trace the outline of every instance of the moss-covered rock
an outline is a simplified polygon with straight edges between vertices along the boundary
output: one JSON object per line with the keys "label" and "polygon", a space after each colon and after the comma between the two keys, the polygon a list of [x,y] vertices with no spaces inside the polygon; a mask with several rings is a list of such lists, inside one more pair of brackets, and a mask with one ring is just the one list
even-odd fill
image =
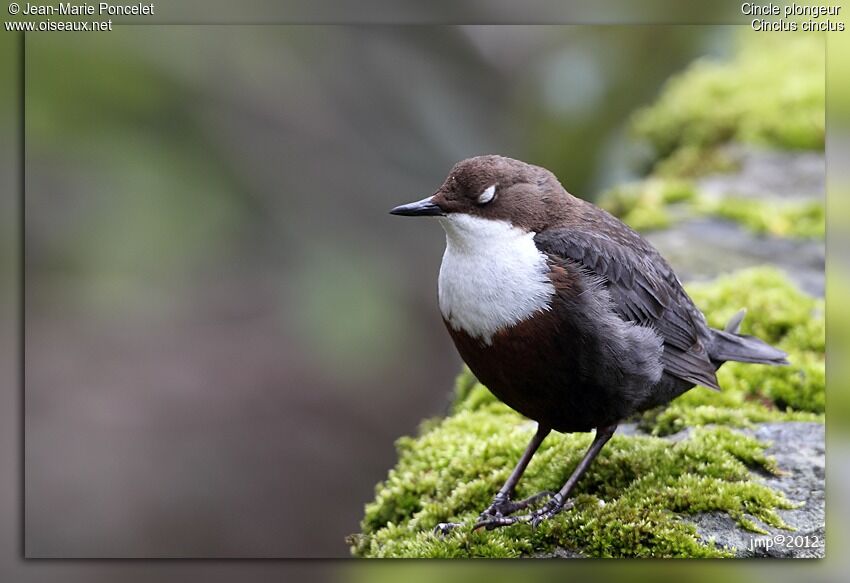
{"label": "moss-covered rock", "polygon": [[721,198],[699,197],[694,208],[697,213],[714,216],[735,221],[756,233],[785,237],[814,238],[824,239],[826,225],[825,206],[823,200],[799,201],[769,201],[733,196],[726,196]]}
{"label": "moss-covered rock", "polygon": [[[774,464],[764,454],[765,444],[722,427],[702,428],[685,440],[672,444],[663,438],[647,436],[615,436],[580,483],[574,507],[535,529],[523,524],[491,532],[457,528],[447,537],[431,532],[439,522],[459,521],[471,524],[507,476],[534,431],[534,427],[501,404],[475,410],[456,413],[416,438],[403,438],[398,442],[399,463],[378,488],[376,500],[367,506],[362,533],[352,538],[353,552],[360,557],[518,557],[559,547],[575,549],[588,556],[706,557],[730,555],[728,551],[700,541],[693,526],[679,518],[679,513],[722,511],[735,518],[740,525],[755,532],[763,531],[751,517],[773,526],[785,527],[776,510],[795,506],[780,493],[750,479],[750,467],[775,472]],[[584,434],[557,435],[547,440],[533,460],[517,493],[521,496],[560,487],[589,444],[591,436]]]}
{"label": "moss-covered rock", "polygon": [[733,194],[721,195],[703,193],[696,182],[685,178],[655,176],[646,179],[612,188],[601,196],[600,205],[635,229],[643,232],[667,228],[677,221],[702,217],[714,217],[734,221],[755,233],[779,237],[824,239],[826,226],[825,205],[823,199],[809,200],[773,200],[739,196]]}
{"label": "moss-covered rock", "polygon": [[688,212],[696,194],[693,183],[687,180],[659,178],[651,178],[646,180],[622,185],[611,189],[603,195],[601,203],[604,208],[637,230],[646,231],[669,227],[678,216]]}
{"label": "moss-covered rock", "polygon": [[[760,533],[764,525],[785,527],[776,510],[794,507],[791,501],[753,477],[752,468],[774,473],[775,465],[764,453],[766,444],[732,430],[761,421],[822,420],[824,387],[823,374],[824,327],[822,302],[805,296],[774,269],[750,270],[709,284],[690,286],[691,293],[717,327],[742,306],[751,308],[743,332],[757,334],[788,351],[793,365],[784,368],[730,364],[721,369],[722,394],[696,387],[665,408],[642,415],[639,424],[648,435],[616,435],[578,485],[574,507],[533,530],[526,524],[490,532],[474,532],[462,527],[443,537],[431,532],[439,522],[472,522],[507,477],[534,432],[534,425],[501,403],[467,371],[459,376],[451,415],[424,423],[420,435],[398,440],[399,462],[376,490],[376,500],[367,506],[361,533],[352,537],[352,551],[357,556],[430,557],[488,556],[515,557],[567,548],[588,556],[681,557],[731,556],[732,552],[701,540],[693,526],[682,517],[708,511],[728,513],[741,528]],[[557,435],[547,439],[527,470],[518,490],[519,497],[560,487],[589,444],[590,434]],[[699,425],[686,439],[671,441],[662,436]]]}
{"label": "moss-covered rock", "polygon": [[[754,480],[749,470],[777,471],[770,458],[764,455],[765,444],[722,427],[699,428],[687,439],[672,443],[657,436],[616,436],[583,480],[573,508],[534,530],[524,524],[493,532],[476,532],[460,527],[444,538],[431,531],[440,521],[472,522],[505,478],[534,429],[497,405],[494,409],[463,412],[427,429],[419,438],[399,440],[400,462],[378,489],[377,499],[367,507],[362,533],[351,537],[353,554],[366,557],[513,557],[551,553],[555,549],[574,549],[584,556],[645,557],[731,557],[735,551],[701,540],[692,524],[681,517],[709,512],[727,514],[742,528],[755,533],[765,532],[762,525],[788,528],[775,510],[795,507],[784,495]],[[587,435],[559,435],[549,439],[533,462],[518,494],[522,496],[561,484],[590,441]]]}
{"label": "moss-covered rock", "polygon": [[740,36],[741,48],[731,61],[700,60],[669,81],[656,103],[637,113],[634,123],[635,134],[651,142],[658,159],[677,166],[677,175],[687,168],[699,170],[707,158],[705,154],[720,145],[732,141],[763,146],[796,149],[823,149],[825,132],[824,102],[825,98],[824,70],[825,66],[824,36],[820,34],[770,35],[749,32]]}
{"label": "moss-covered rock", "polygon": [[825,65],[823,36],[817,34],[785,35],[744,34],[740,37],[741,51],[730,61],[700,60],[668,82],[656,103],[635,113],[632,124],[634,133],[651,144],[654,155],[654,170],[649,178],[635,183],[614,188],[601,196],[601,205],[638,230],[647,231],[670,227],[676,220],[708,216],[734,221],[758,234],[797,238],[825,238],[825,211],[823,198],[779,200],[775,197],[757,198],[744,196],[732,189],[721,194],[704,192],[698,179],[706,176],[741,172],[743,161],[740,150],[729,145],[744,145],[749,149],[758,148],[823,151],[825,121]]}

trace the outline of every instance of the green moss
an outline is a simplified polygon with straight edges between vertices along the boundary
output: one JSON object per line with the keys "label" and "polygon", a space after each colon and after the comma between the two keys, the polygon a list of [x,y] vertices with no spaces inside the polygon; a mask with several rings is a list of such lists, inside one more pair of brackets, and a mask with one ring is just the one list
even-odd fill
{"label": "green moss", "polygon": [[452,412],[456,413],[462,410],[473,410],[478,408],[482,405],[491,402],[496,402],[495,397],[480,384],[468,368],[464,367],[462,371],[457,377],[455,382],[454,397],[452,403]]}
{"label": "green moss", "polygon": [[790,149],[823,149],[825,133],[825,78],[824,37],[818,34],[772,35],[753,33],[741,36],[741,47],[734,59],[724,62],[701,60],[691,65],[686,71],[670,80],[655,104],[638,112],[634,119],[634,131],[653,145],[658,159],[668,158],[682,148],[691,148],[688,156],[692,162],[699,159],[698,153],[730,141]]}
{"label": "green moss", "polygon": [[[458,528],[446,537],[433,534],[432,530],[439,522],[458,521],[470,524],[502,483],[534,431],[533,425],[502,405],[496,409],[464,411],[450,417],[417,438],[403,438],[398,442],[399,462],[376,491],[376,500],[367,506],[361,534],[351,537],[353,554],[372,557],[515,557],[560,547],[576,549],[589,556],[716,557],[727,556],[729,551],[699,540],[693,526],[681,520],[678,515],[720,510],[735,518],[742,527],[757,532],[764,531],[754,520],[776,527],[787,527],[774,511],[794,505],[781,494],[750,479],[750,468],[777,471],[770,458],[764,455],[764,444],[721,427],[702,428],[677,444],[652,436],[614,437],[580,483],[574,507],[534,529],[525,524],[489,532],[473,532],[468,528]],[[519,489],[519,496],[559,488],[590,442],[588,434],[550,436],[535,456]]]}
{"label": "green moss", "polygon": [[696,209],[704,214],[717,216],[739,222],[753,232],[778,236],[801,238],[825,238],[825,204],[821,201],[796,201],[782,202],[728,196],[720,198],[700,197]]}
{"label": "green moss", "polygon": [[695,193],[692,184],[688,181],[672,179],[649,179],[644,181],[627,184],[611,189],[603,195],[600,203],[606,210],[619,217],[636,229],[643,231],[665,228],[672,224],[674,217],[671,206],[687,202],[693,199]]}
{"label": "green moss", "polygon": [[683,145],[666,158],[658,162],[654,170],[654,175],[659,177],[687,179],[718,173],[729,173],[740,170],[740,162],[721,149],[715,149],[705,150],[696,146]]}
{"label": "green moss", "polygon": [[814,351],[822,353],[825,347],[824,328],[823,300],[811,297],[798,289],[779,269],[770,266],[743,270],[730,275],[723,276],[711,282],[695,283],[686,286],[689,294],[704,312],[709,324],[714,327],[722,327],[741,308],[745,306],[748,312],[742,326],[741,333],[756,335],[790,352],[799,351]]}
{"label": "green moss", "polygon": [[822,35],[802,34],[791,37],[745,33],[741,38],[741,49],[735,58],[727,62],[699,61],[669,81],[654,104],[637,112],[632,121],[634,132],[653,146],[656,163],[651,176],[641,181],[612,189],[600,196],[601,205],[640,232],[666,228],[681,219],[697,216],[714,216],[735,221],[757,234],[796,238],[825,238],[825,206],[822,201],[767,201],[730,195],[713,197],[699,191],[695,178],[702,176],[735,172],[740,164],[726,146],[731,142],[776,148],[822,150],[824,146],[825,101],[824,96],[824,45]]}
{"label": "green moss", "polygon": [[600,206],[620,218],[636,230],[645,232],[669,227],[677,221],[698,216],[714,216],[734,221],[757,234],[791,238],[824,238],[826,228],[825,205],[821,200],[791,201],[787,202],[730,196],[705,195],[700,192],[692,181],[685,178],[663,177],[658,174],[653,177],[619,186],[606,191],[600,198]]}
{"label": "green moss", "polygon": [[[720,369],[721,394],[697,387],[664,408],[641,415],[639,425],[653,435],[615,436],[579,484],[574,507],[533,530],[525,524],[489,532],[475,532],[460,527],[444,538],[431,532],[439,522],[472,522],[507,477],[534,431],[534,425],[501,403],[466,369],[458,376],[453,412],[447,419],[426,421],[418,436],[398,439],[399,462],[377,489],[375,500],[367,506],[361,533],[351,538],[353,554],[363,557],[514,557],[549,551],[556,547],[571,548],[589,556],[644,557],[722,557],[730,554],[708,541],[700,541],[693,526],[679,517],[706,511],[727,512],[741,527],[760,533],[762,524],[785,528],[775,510],[793,507],[783,495],[750,478],[753,467],[775,473],[775,463],[763,453],[767,445],[729,429],[763,421],[823,420],[824,374],[824,304],[798,291],[778,270],[762,268],[744,271],[708,284],[693,285],[688,288],[713,325],[720,328],[742,305],[750,308],[742,331],[762,337],[790,352],[791,367],[769,367],[731,363]],[[588,434],[550,435],[532,461],[517,493],[520,497],[560,487],[592,439]],[[687,438],[674,442],[660,437],[688,427],[696,427]]]}
{"label": "green moss", "polygon": [[824,238],[826,229],[825,206],[823,201],[780,201],[730,196],[705,195],[698,190],[692,181],[682,178],[664,178],[657,176],[616,187],[604,193],[600,199],[600,205],[635,229],[643,232],[667,228],[679,220],[701,216],[714,216],[735,221],[756,234],[792,238]]}

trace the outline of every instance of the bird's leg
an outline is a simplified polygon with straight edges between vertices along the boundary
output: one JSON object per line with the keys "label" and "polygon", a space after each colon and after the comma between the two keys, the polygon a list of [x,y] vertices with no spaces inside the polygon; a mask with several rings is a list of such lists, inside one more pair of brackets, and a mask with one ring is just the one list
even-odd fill
{"label": "bird's leg", "polygon": [[[550,428],[538,425],[538,428],[516,466],[505,483],[496,494],[491,504],[481,514],[478,519],[478,523],[484,521],[493,520],[508,516],[512,513],[525,508],[542,498],[552,494],[548,492],[542,492],[520,501],[512,501],[511,496],[516,486],[532,458],[550,432]],[[439,523],[433,531],[437,534],[447,535],[454,528],[461,525],[457,523]]]}
{"label": "bird's leg", "polygon": [[616,430],[617,424],[605,427],[597,428],[594,440],[574,471],[563,486],[544,506],[528,515],[518,516],[501,516],[480,520],[473,528],[485,527],[489,530],[499,527],[526,521],[531,522],[532,526],[536,526],[541,522],[555,515],[564,509],[570,493],[603,447],[610,439]]}
{"label": "bird's leg", "polygon": [[534,512],[530,516],[532,526],[536,527],[539,523],[557,514],[564,508],[570,493],[596,457],[613,435],[617,428],[616,424],[596,429],[596,434],[590,447],[562,488],[542,507]]}
{"label": "bird's leg", "polygon": [[550,428],[539,425],[537,430],[510,476],[494,497],[492,503],[480,514],[479,521],[488,518],[506,516],[525,508],[539,499],[551,493],[544,492],[520,501],[512,501],[511,497],[517,484],[537,450],[551,431]]}

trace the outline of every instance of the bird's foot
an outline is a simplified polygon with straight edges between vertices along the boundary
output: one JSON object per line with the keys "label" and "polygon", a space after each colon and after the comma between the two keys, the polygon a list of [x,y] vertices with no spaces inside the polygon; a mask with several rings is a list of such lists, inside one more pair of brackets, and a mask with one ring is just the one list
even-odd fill
{"label": "bird's foot", "polygon": [[573,507],[573,500],[564,500],[560,493],[553,496],[546,504],[529,515],[529,521],[534,529],[542,522],[553,517],[562,511]]}
{"label": "bird's foot", "polygon": [[492,503],[480,514],[479,521],[485,520],[489,518],[496,518],[505,517],[513,514],[519,510],[522,510],[536,503],[541,499],[547,497],[552,496],[552,492],[547,491],[543,491],[522,500],[516,501],[511,500],[509,496],[501,494],[497,494],[494,498]]}
{"label": "bird's foot", "polygon": [[519,501],[512,501],[508,497],[497,495],[491,505],[481,513],[473,529],[484,528],[491,530],[498,527],[511,525],[521,521],[525,521],[532,515],[512,516],[515,512],[528,508],[544,498],[553,496],[552,492],[544,491]]}
{"label": "bird's foot", "polygon": [[483,528],[489,531],[501,527],[512,525],[517,523],[523,521],[524,516],[502,516],[498,517],[480,518],[473,526],[473,531]]}
{"label": "bird's foot", "polygon": [[[563,510],[572,507],[572,501],[564,501],[560,494],[555,494],[551,498],[545,505],[529,514],[517,516],[485,516],[482,514],[477,523],[473,526],[473,530],[484,528],[488,530],[520,523],[530,523],[534,529],[542,522],[554,516]],[[540,499],[544,494],[548,495],[551,493],[546,492],[537,495],[531,498]]]}

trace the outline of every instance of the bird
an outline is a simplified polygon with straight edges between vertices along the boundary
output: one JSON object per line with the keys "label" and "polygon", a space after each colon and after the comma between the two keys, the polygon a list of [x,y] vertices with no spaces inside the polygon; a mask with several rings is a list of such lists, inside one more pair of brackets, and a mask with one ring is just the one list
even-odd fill
{"label": "bird", "polygon": [[[490,530],[522,522],[536,526],[572,505],[570,497],[580,479],[623,421],[635,414],[664,404],[697,386],[720,391],[716,371],[726,361],[776,365],[788,365],[787,354],[756,337],[738,333],[746,310],[737,313],[723,330],[711,328],[666,260],[649,241],[608,212],[567,192],[553,173],[542,167],[498,155],[482,155],[458,161],[434,195],[391,209],[393,215],[436,218],[445,230],[446,246],[438,276],[438,307],[455,348],[475,377],[506,405],[538,424],[535,433],[511,474],[472,527]],[[515,488],[539,446],[552,431],[563,433],[595,432],[591,445],[560,490],[514,501]],[[441,523],[436,529],[447,532],[457,524]]]}

